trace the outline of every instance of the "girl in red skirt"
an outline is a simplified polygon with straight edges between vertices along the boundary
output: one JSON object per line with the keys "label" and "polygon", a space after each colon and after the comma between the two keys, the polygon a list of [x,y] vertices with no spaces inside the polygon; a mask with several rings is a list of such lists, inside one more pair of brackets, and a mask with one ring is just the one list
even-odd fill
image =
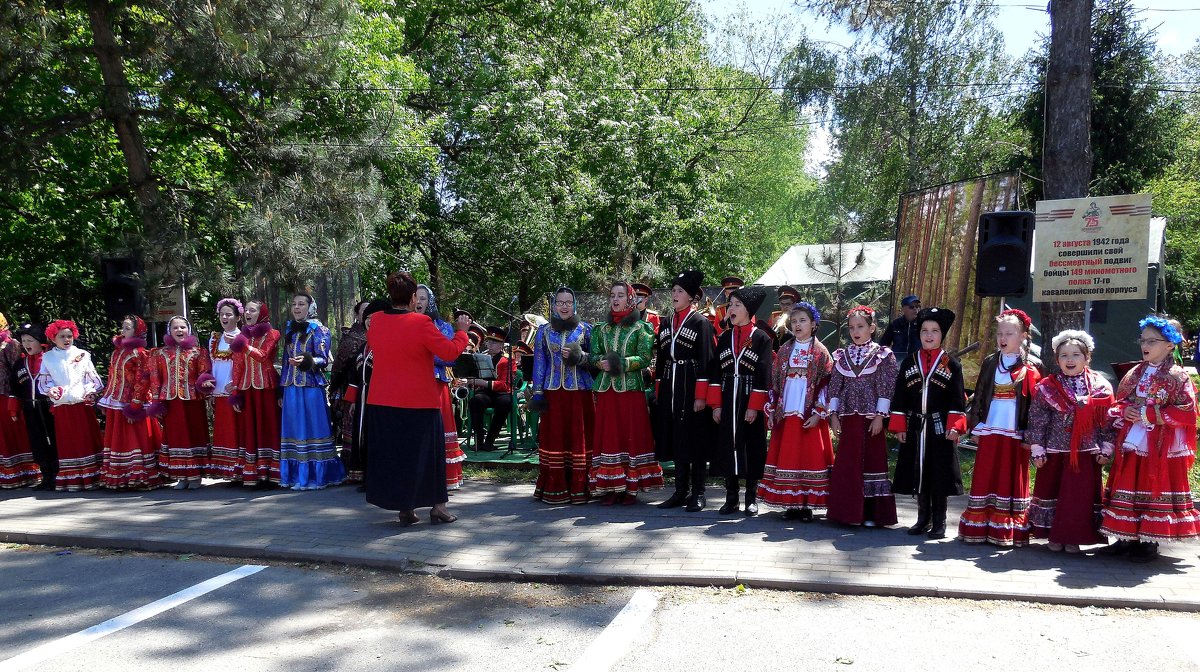
{"label": "girl in red skirt", "polygon": [[891,525],[897,522],[895,500],[888,477],[887,447],[884,432],[884,420],[889,414],[899,367],[890,349],[872,342],[875,331],[875,310],[862,305],[850,310],[847,321],[851,344],[833,354],[833,371],[828,390],[831,429],[839,438],[838,448],[830,476],[830,490],[827,519],[846,524],[870,527]]}
{"label": "girl in red skirt", "polygon": [[110,360],[108,383],[98,405],[105,409],[106,419],[103,442],[103,460],[101,470],[101,481],[105,488],[150,490],[162,486],[158,462],[158,452],[162,437],[157,418],[150,418],[143,405],[148,389],[146,325],[140,317],[128,314],[121,323],[121,334],[113,339],[114,350]]}
{"label": "girl in red skirt", "polygon": [[211,394],[213,406],[213,430],[212,443],[204,473],[208,477],[242,481],[242,471],[238,468],[245,452],[241,444],[243,416],[235,408],[233,403],[237,389],[233,374],[235,369],[233,343],[241,334],[240,324],[244,311],[242,303],[235,298],[223,298],[217,302],[217,315],[222,329],[221,333],[213,332],[207,344],[213,379],[211,386],[206,386],[206,392]]}
{"label": "girl in red skirt", "polygon": [[975,387],[974,397],[968,411],[968,425],[977,439],[977,450],[968,505],[959,521],[959,538],[968,543],[988,542],[1000,546],[1024,546],[1028,544],[1029,528],[1027,516],[1029,504],[1029,450],[1023,439],[1034,389],[1041,377],[1040,362],[1026,352],[1031,319],[1021,310],[1005,310],[997,319],[997,351],[984,358]]}
{"label": "girl in red skirt", "polygon": [[1142,362],[1126,374],[1118,387],[1116,401],[1109,414],[1118,430],[1116,458],[1109,476],[1100,532],[1118,539],[1106,552],[1116,555],[1128,553],[1134,562],[1148,562],[1158,555],[1158,543],[1185,540],[1200,537],[1200,516],[1192,496],[1188,475],[1195,458],[1197,411],[1195,387],[1186,371],[1172,359],[1184,338],[1178,321],[1157,316],[1150,316],[1140,321]]}
{"label": "girl in red skirt", "polygon": [[150,386],[148,398],[152,400],[155,414],[162,413],[164,439],[159,453],[160,465],[168,478],[177,480],[174,488],[180,490],[199,486],[208,460],[209,432],[204,396],[213,389],[214,383],[207,349],[200,348],[189,321],[180,315],[169,320],[163,346],[153,352],[149,359]]}
{"label": "girl in red skirt", "polygon": [[56,320],[46,330],[46,335],[55,346],[43,355],[37,382],[39,391],[50,399],[56,428],[59,469],[56,479],[56,490],[71,491],[93,489],[100,486],[101,448],[101,432],[93,406],[103,386],[92,362],[90,354],[73,345],[79,333],[75,324],[68,320]]}
{"label": "girl in red skirt", "polygon": [[825,409],[825,390],[833,369],[830,353],[815,336],[821,313],[810,303],[801,301],[791,309],[789,319],[793,339],[779,350],[773,370],[771,417],[772,433],[763,477],[758,486],[759,497],[765,504],[786,508],[785,518],[809,522],[813,521],[813,509],[826,509],[829,492],[829,472],[835,459]]}
{"label": "girl in red skirt", "polygon": [[1031,537],[1048,538],[1050,550],[1078,553],[1081,545],[1101,543],[1105,540],[1097,531],[1101,497],[1101,465],[1108,463],[1112,453],[1112,444],[1105,427],[1107,413],[1113,402],[1112,388],[1102,376],[1089,368],[1095,340],[1083,331],[1066,330],[1054,337],[1051,342],[1060,371],[1041,380],[1035,390],[1029,413],[1029,424],[1024,437],[1030,445],[1034,465],[1038,471],[1029,511]]}
{"label": "girl in red skirt", "polygon": [[278,375],[273,364],[277,357],[277,349],[280,333],[270,325],[268,304],[260,300],[251,300],[244,306],[244,326],[230,345],[234,358],[233,380],[236,391],[231,397],[231,405],[241,413],[240,429],[242,434],[238,442],[240,449],[235,478],[247,486],[278,484],[280,480],[280,434],[281,411],[278,401]]}
{"label": "girl in red skirt", "polygon": [[16,375],[21,363],[21,347],[17,340],[11,336],[6,318],[0,313],[0,488],[14,488],[39,484],[42,476],[30,446],[30,438],[26,431],[25,421],[21,401],[14,390]]}
{"label": "girl in red skirt", "polygon": [[638,491],[663,487],[662,468],[656,460],[642,373],[652,359],[653,335],[649,324],[639,319],[639,313],[633,309],[633,290],[627,283],[619,282],[610,286],[610,311],[606,322],[592,329],[589,359],[600,371],[593,388],[596,392],[595,425],[593,448],[595,454],[590,476],[592,495],[601,497],[601,504],[636,504]]}

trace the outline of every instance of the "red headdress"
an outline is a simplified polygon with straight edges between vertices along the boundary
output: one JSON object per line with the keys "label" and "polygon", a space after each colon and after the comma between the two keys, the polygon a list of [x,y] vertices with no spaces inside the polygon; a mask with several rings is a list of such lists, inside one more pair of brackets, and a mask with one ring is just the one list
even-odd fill
{"label": "red headdress", "polygon": [[69,320],[56,320],[49,325],[45,331],[47,339],[53,341],[56,335],[62,330],[67,329],[72,332],[73,338],[78,338],[79,334],[79,330],[74,322]]}
{"label": "red headdress", "polygon": [[873,320],[875,316],[875,310],[869,306],[860,304],[851,309],[847,313],[847,317],[849,317],[856,313],[864,313],[868,320]]}
{"label": "red headdress", "polygon": [[1024,330],[1028,332],[1032,325],[1032,321],[1028,314],[1019,309],[1008,309],[1000,313],[999,317],[1015,316],[1022,325]]}

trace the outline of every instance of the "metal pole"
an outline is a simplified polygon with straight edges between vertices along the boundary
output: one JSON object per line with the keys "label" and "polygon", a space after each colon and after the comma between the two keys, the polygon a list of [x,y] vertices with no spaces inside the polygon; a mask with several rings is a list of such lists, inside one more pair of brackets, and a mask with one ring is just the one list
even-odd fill
{"label": "metal pole", "polygon": [[1089,300],[1084,302],[1083,331],[1090,333],[1091,313],[1093,301]]}

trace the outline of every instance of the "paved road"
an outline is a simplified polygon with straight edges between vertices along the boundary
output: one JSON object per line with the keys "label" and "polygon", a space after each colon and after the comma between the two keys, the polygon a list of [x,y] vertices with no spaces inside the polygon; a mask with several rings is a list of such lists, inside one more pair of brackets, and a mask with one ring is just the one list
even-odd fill
{"label": "paved road", "polygon": [[[1170,612],[1066,607],[1008,602],[826,595],[760,590],[663,587],[650,589],[465,582],[379,570],[276,564],[69,652],[63,651],[38,664],[35,669],[96,672],[138,670],[270,672],[304,670],[422,671],[575,670],[687,671],[706,670],[981,670],[1048,669],[1097,671],[1139,669],[1200,670],[1197,651],[1190,644],[1200,616]],[[4,659],[49,643],[234,569],[241,562],[189,557],[135,554],[20,546],[0,550],[0,668],[7,671]]]}
{"label": "paved road", "polygon": [[[1040,546],[1014,550],[910,537],[901,529],[863,529],[818,522],[806,524],[783,520],[777,515],[721,517],[713,510],[692,514],[647,506],[548,506],[532,501],[530,485],[499,485],[475,481],[451,497],[451,506],[461,517],[458,523],[434,527],[425,520],[409,529],[396,526],[393,514],[364,504],[362,495],[349,486],[314,492],[254,491],[217,483],[195,491],[43,493],[21,490],[0,492],[0,541],[126,548],[147,551],[192,552],[254,559],[328,561],[439,573],[442,577],[683,585],[748,585],[846,593],[1016,599],[1083,605],[1130,606],[1200,610],[1200,544],[1163,546],[1164,557],[1147,565],[1134,565],[1120,558],[1055,554]],[[901,499],[901,527],[916,516],[910,500]],[[710,502],[721,498],[714,489]]]}

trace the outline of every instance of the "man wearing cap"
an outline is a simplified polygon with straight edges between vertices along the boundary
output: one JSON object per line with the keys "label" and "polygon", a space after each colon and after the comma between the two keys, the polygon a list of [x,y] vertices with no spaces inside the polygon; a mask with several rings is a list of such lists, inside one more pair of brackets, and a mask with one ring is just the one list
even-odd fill
{"label": "man wearing cap", "polygon": [[664,323],[657,336],[655,385],[658,397],[654,412],[654,422],[657,460],[674,462],[674,493],[665,501],[659,504],[657,508],[673,508],[683,506],[690,512],[702,511],[706,504],[705,494],[706,474],[716,428],[707,411],[708,378],[715,349],[715,340],[710,322],[694,309],[702,294],[703,273],[696,270],[685,270],[678,274],[671,285],[673,316]]}
{"label": "man wearing cap", "polygon": [[[484,380],[476,378],[468,378],[465,384],[475,390],[469,404],[472,429],[475,436],[477,450],[495,450],[495,441],[507,419],[512,406],[512,374],[510,360],[503,354],[507,331],[500,327],[487,327],[484,342],[495,366],[496,378],[492,380]],[[491,422],[485,433],[483,422],[484,411],[489,408],[494,409]]]}
{"label": "man wearing cap", "polygon": [[917,320],[917,316],[921,308],[921,301],[916,295],[910,295],[904,297],[901,301],[902,312],[901,316],[892,321],[880,339],[880,345],[888,347],[893,351],[897,362],[902,362],[907,354],[920,350],[919,339],[919,324]]}
{"label": "man wearing cap", "polygon": [[729,327],[727,316],[728,303],[729,299],[733,292],[744,286],[744,280],[736,276],[726,276],[721,280],[724,299],[722,303],[715,306],[713,316],[709,318],[714,328],[714,331],[717,336]]}
{"label": "man wearing cap", "polygon": [[[778,301],[780,309],[772,312],[770,319],[770,329],[776,340],[776,351],[786,343],[793,339],[788,323],[788,318],[792,308],[801,298],[797,289],[784,285],[777,288]],[[816,325],[814,325],[814,335],[816,332]]]}
{"label": "man wearing cap", "polygon": [[653,327],[653,333],[657,334],[660,327],[661,315],[649,307],[649,300],[652,295],[652,290],[648,285],[641,283],[633,283],[632,285],[636,298],[635,308],[643,313],[643,319]]}

